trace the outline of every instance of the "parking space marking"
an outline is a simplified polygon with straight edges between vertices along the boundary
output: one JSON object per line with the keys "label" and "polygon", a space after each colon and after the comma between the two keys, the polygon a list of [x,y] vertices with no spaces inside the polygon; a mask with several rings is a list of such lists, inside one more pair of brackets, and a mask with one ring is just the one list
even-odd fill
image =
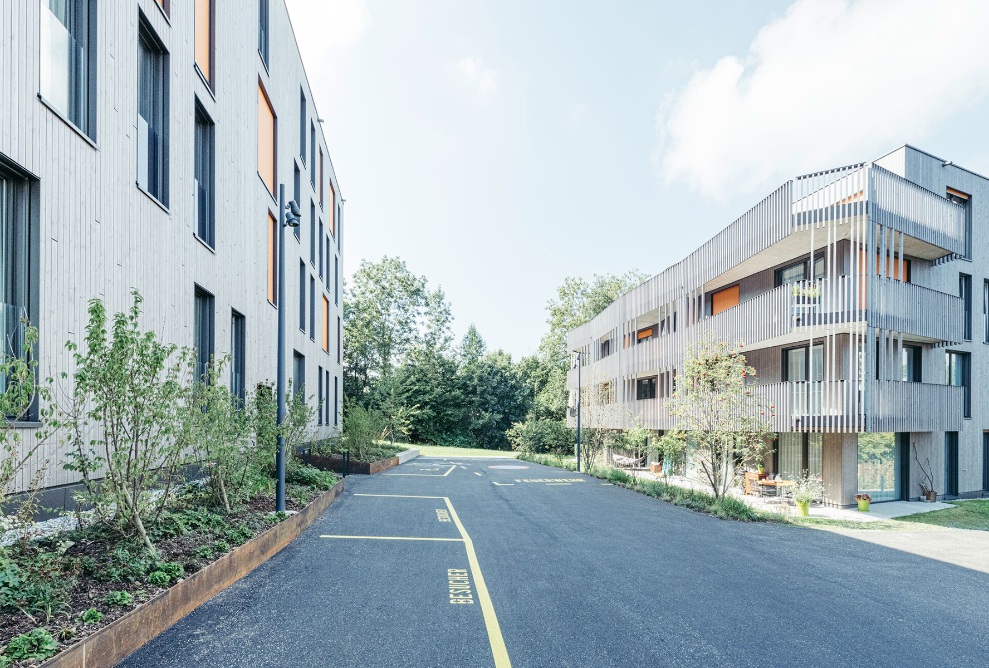
{"label": "parking space marking", "polygon": [[492,485],[501,486],[514,486],[514,483],[505,483],[495,482],[493,481]]}
{"label": "parking space marking", "polygon": [[[375,494],[357,494],[353,496],[372,497],[430,499],[442,499],[461,537],[467,553],[469,567],[471,572],[485,625],[494,662],[495,668],[511,668],[511,663],[490,594],[486,586],[472,541],[449,498],[444,496],[430,496]],[[437,540],[458,540],[456,539],[433,539]]]}
{"label": "parking space marking", "polygon": [[474,472],[474,474],[478,476],[482,476],[483,474],[479,472]]}
{"label": "parking space marking", "polygon": [[456,465],[452,465],[446,472],[441,474],[437,473],[430,474],[416,473],[384,473],[381,475],[392,476],[407,476],[430,477],[444,477],[449,475],[456,467]]}
{"label": "parking space marking", "polygon": [[358,535],[321,535],[320,538],[333,539],[357,539],[380,540],[411,541],[428,541],[451,542],[464,542],[462,538],[448,538],[426,537],[404,537],[382,536]]}

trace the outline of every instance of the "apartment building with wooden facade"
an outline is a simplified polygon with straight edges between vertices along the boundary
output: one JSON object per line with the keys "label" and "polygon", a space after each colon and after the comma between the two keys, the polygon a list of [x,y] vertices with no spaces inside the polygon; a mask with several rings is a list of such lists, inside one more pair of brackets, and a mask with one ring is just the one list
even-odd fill
{"label": "apartment building with wooden facade", "polygon": [[[315,429],[322,437],[339,433],[342,405],[342,270],[343,198],[284,0],[133,0],[4,0],[0,12],[0,233],[2,243],[3,337],[10,350],[20,350],[22,316],[39,328],[40,340],[35,353],[42,378],[73,370],[64,342],[83,338],[89,299],[102,298],[111,313],[128,309],[135,289],[144,297],[142,328],[154,331],[166,342],[195,347],[204,367],[212,355],[230,357],[226,380],[238,396],[275,380],[277,309],[288,309],[287,376],[318,408]],[[302,208],[302,225],[286,232],[285,304],[277,304],[279,185]],[[44,482],[49,487],[75,481],[58,463],[57,443],[48,442],[36,461],[53,460]],[[36,414],[18,425],[28,448],[38,426]],[[35,471],[29,465],[17,487],[24,488]]]}
{"label": "apartment building with wooden facade", "polygon": [[[617,299],[594,319],[568,333],[568,346],[581,365],[583,425],[621,429],[637,425],[660,431],[676,426],[665,405],[687,350],[704,338],[743,343],[746,357],[759,376],[753,391],[775,410],[771,419],[778,434],[767,470],[792,479],[806,472],[823,480],[827,504],[852,506],[856,492],[869,493],[875,501],[919,499],[926,470],[933,475],[935,490],[944,498],[980,496],[989,491],[989,388],[972,381],[989,373],[989,179],[907,145],[875,160],[792,178],[691,255]],[[575,368],[568,377],[571,407],[577,404],[578,374]]]}

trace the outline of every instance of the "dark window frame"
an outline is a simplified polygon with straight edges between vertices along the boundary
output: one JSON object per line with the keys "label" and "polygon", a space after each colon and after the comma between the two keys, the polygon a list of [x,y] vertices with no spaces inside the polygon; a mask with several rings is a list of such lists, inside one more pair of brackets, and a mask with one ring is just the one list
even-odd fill
{"label": "dark window frame", "polygon": [[304,90],[300,88],[300,157],[303,165],[306,165],[306,152],[307,148],[306,135],[308,116],[308,102]]}
{"label": "dark window frame", "polygon": [[[216,225],[215,204],[215,124],[197,97],[195,101],[194,177],[196,222],[195,236],[212,249],[216,249],[215,229]],[[206,169],[205,203],[204,204],[200,175]]]}
{"label": "dark window frame", "polygon": [[964,328],[963,337],[965,341],[972,341],[972,322],[973,324],[972,309],[973,302],[972,295],[972,276],[964,273],[959,273],[959,297],[963,300],[964,318],[963,322]]}
{"label": "dark window frame", "polygon": [[239,406],[244,407],[246,400],[246,317],[235,309],[231,309],[231,353],[230,366],[231,376],[230,381],[231,385],[230,391],[237,401]]}
{"label": "dark window frame", "polygon": [[316,320],[315,316],[316,292],[316,283],[315,278],[310,275],[309,278],[309,335],[311,340],[315,341]]}
{"label": "dark window frame", "polygon": [[266,69],[270,68],[269,62],[270,50],[270,13],[269,0],[259,0],[259,22],[258,45],[258,52]]}
{"label": "dark window frame", "polygon": [[907,356],[911,363],[907,366],[907,378],[902,378],[903,382],[922,382],[923,375],[922,372],[923,366],[922,361],[923,351],[923,347],[919,345],[912,345],[904,344],[902,348],[904,352],[908,351],[912,351],[912,356]]}
{"label": "dark window frame", "polygon": [[646,378],[642,378],[636,379],[636,401],[655,399],[657,396],[658,376],[653,376]]}
{"label": "dark window frame", "polygon": [[[964,387],[964,393],[963,417],[967,419],[971,419],[971,354],[963,351],[954,351],[950,350],[946,352],[946,384]],[[955,366],[951,360],[959,360],[962,383],[959,385],[953,382],[953,377],[952,370]]]}
{"label": "dark window frame", "polygon": [[317,419],[317,425],[323,425],[324,403],[324,373],[322,365],[317,367],[318,383],[318,390]]}
{"label": "dark window frame", "polygon": [[299,320],[298,327],[304,334],[306,330],[306,288],[308,273],[304,260],[300,260],[299,275]]}
{"label": "dark window frame", "polygon": [[208,375],[215,352],[215,295],[196,283],[194,289],[194,318],[193,329],[194,345],[196,352],[196,381],[208,382]]}
{"label": "dark window frame", "polygon": [[[98,11],[97,0],[88,0],[84,3],[70,4],[73,14],[69,19],[73,26],[62,25],[73,40],[77,43],[84,37],[85,63],[80,63],[76,57],[67,63],[66,79],[70,88],[66,91],[67,101],[67,108],[60,108],[50,93],[47,96],[39,79],[38,96],[43,102],[57,113],[60,118],[94,142],[97,138],[97,85],[99,48],[98,47]],[[47,57],[44,52],[39,52],[39,63],[43,63]],[[41,9],[55,16],[43,2]],[[86,23],[73,33],[73,28],[82,21]],[[44,32],[44,13],[40,32]],[[79,82],[81,74],[85,74],[85,81]],[[70,58],[75,53],[73,49],[70,53]]]}
{"label": "dark window frame", "polygon": [[[144,14],[139,11],[138,44],[138,130],[137,134],[138,150],[138,168],[137,183],[139,188],[166,208],[169,204],[170,176],[169,162],[170,108],[170,54]],[[141,119],[146,123],[148,130],[147,160],[145,182],[141,183]],[[152,127],[155,119],[144,118],[142,107],[151,115],[156,114],[160,117],[160,127]],[[145,66],[145,55],[156,63],[155,72],[149,72]],[[152,130],[157,133],[157,146],[152,150]],[[145,73],[154,78],[147,86],[143,86]],[[146,87],[150,92],[144,94]]]}
{"label": "dark window frame", "polygon": [[[294,201],[301,206],[301,171],[297,163],[294,166],[294,180],[293,184],[294,188]],[[297,241],[301,242],[301,225],[297,225],[293,227],[293,233]]]}
{"label": "dark window frame", "polygon": [[957,497],[959,492],[959,432],[955,431],[945,431],[945,437],[944,474],[945,478],[944,497]]}
{"label": "dark window frame", "polygon": [[293,382],[292,393],[293,399],[297,399],[301,395],[304,400],[306,385],[305,362],[305,356],[298,351],[293,350]]}

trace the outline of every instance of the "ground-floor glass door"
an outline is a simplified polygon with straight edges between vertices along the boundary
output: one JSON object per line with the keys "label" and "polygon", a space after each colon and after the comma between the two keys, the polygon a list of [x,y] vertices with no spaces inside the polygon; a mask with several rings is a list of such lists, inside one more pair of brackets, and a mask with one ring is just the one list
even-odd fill
{"label": "ground-floor glass door", "polygon": [[822,475],[823,447],[822,433],[811,433],[788,432],[780,433],[777,445],[778,457],[778,472],[784,479],[793,480],[803,477],[805,471],[809,477],[820,479]]}
{"label": "ground-floor glass door", "polygon": [[894,432],[858,433],[858,492],[868,494],[874,502],[898,500],[902,499],[902,485],[899,481],[902,474],[903,457],[902,442]]}
{"label": "ground-floor glass door", "polygon": [[958,432],[945,432],[945,490],[944,492],[946,496],[958,496],[959,463],[958,442]]}

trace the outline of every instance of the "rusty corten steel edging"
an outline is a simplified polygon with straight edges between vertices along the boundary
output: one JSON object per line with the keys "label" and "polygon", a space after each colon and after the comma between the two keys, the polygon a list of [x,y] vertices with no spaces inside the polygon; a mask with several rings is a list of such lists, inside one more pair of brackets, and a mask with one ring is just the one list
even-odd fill
{"label": "rusty corten steel edging", "polygon": [[42,664],[42,668],[111,668],[183,618],[211,598],[251,572],[285,547],[311,525],[320,515],[343,491],[345,481],[341,480],[301,511],[278,524],[170,588],[158,596]]}

